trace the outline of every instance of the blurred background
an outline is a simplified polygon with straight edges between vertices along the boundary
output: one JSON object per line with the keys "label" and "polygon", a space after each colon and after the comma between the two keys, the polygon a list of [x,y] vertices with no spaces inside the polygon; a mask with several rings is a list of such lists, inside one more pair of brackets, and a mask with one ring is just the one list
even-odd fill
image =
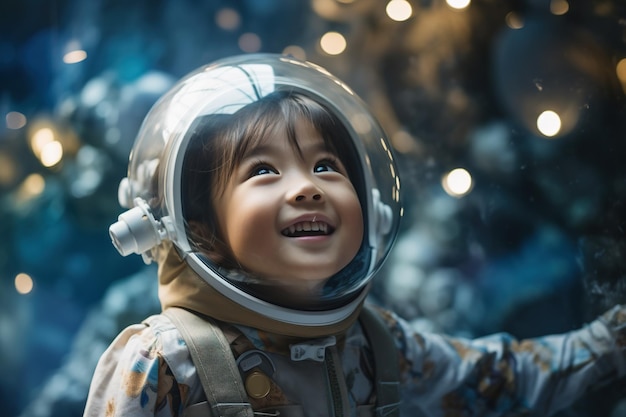
{"label": "blurred background", "polygon": [[[376,279],[371,299],[395,309],[418,329],[471,337],[502,331],[524,338],[576,329],[626,297],[626,107],[626,2],[619,0],[92,0],[4,0],[0,5],[0,397],[3,416],[81,416],[91,375],[98,357],[121,328],[159,310],[154,266],[145,266],[139,256],[121,258],[109,242],[108,227],[122,211],[117,202],[117,185],[126,172],[129,151],[142,119],[156,99],[182,75],[210,61],[234,54],[261,52],[285,53],[320,64],[349,84],[368,103],[392,139],[402,172],[406,218],[390,260]],[[626,385],[621,381],[588,394],[559,416],[626,416]]]}

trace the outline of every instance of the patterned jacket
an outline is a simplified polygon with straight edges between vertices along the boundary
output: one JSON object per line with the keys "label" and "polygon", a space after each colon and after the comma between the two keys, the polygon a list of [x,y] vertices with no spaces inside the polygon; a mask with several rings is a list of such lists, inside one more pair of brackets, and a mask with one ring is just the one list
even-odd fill
{"label": "patterned jacket", "polygon": [[[472,340],[416,332],[409,324],[389,311],[378,309],[396,342],[398,359],[400,366],[401,416],[476,416],[527,415],[532,411],[546,417],[571,404],[592,387],[607,383],[626,373],[626,309],[617,305],[598,319],[578,330],[563,334],[519,341],[504,333]],[[206,400],[186,344],[177,329],[165,315],[155,315],[144,323],[130,326],[120,333],[101,358],[94,375],[84,416],[142,416],[175,417],[192,414],[193,405]],[[266,395],[248,398],[256,411],[269,409],[273,406],[299,404],[306,417],[329,416],[327,385],[320,370],[324,361],[309,359],[293,362],[288,353],[293,343],[249,327],[223,324],[222,328],[236,357],[252,349],[265,353],[275,367],[271,389]],[[350,404],[348,415],[354,417],[372,415],[372,404],[375,399],[371,349],[360,323],[356,322],[335,341]],[[259,411],[258,415],[276,415]],[[323,343],[318,340],[303,343]]]}

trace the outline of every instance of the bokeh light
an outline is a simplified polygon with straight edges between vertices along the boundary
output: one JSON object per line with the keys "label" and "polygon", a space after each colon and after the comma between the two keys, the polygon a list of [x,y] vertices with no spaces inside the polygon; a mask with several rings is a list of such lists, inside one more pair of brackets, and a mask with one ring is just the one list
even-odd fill
{"label": "bokeh light", "polygon": [[524,27],[524,25],[523,18],[517,13],[513,12],[509,12],[505,17],[505,22],[508,27],[512,29],[520,29]]}
{"label": "bokeh light", "polygon": [[551,0],[550,5],[550,10],[552,14],[557,15],[562,15],[566,14],[569,10],[569,4],[567,0]]}
{"label": "bokeh light", "polygon": [[63,62],[67,64],[73,64],[78,63],[84,61],[87,57],[87,53],[83,50],[79,49],[77,50],[73,50],[66,53],[63,57]]}
{"label": "bokeh light", "polygon": [[472,0],[446,0],[446,2],[451,8],[456,9],[463,9],[467,8],[470,4]]}
{"label": "bokeh light", "polygon": [[473,184],[472,176],[465,168],[456,168],[447,173],[442,180],[442,185],[446,193],[454,197],[463,197],[471,191]]}
{"label": "bokeh light", "polygon": [[550,110],[546,110],[539,115],[537,119],[537,128],[541,134],[547,137],[552,137],[556,135],[560,132],[561,128],[561,119],[559,115],[555,112]]}
{"label": "bokeh light", "polygon": [[240,36],[238,43],[239,46],[242,51],[248,53],[252,53],[260,51],[262,44],[260,37],[254,33],[245,33]]}
{"label": "bokeh light", "polygon": [[626,58],[621,58],[618,62],[616,66],[616,74],[622,86],[622,90],[626,93]]}
{"label": "bokeh light", "polygon": [[16,111],[12,111],[7,113],[5,118],[6,122],[6,125],[8,129],[16,130],[21,128],[25,126],[27,122],[27,119],[25,115]]}
{"label": "bokeh light", "polygon": [[30,293],[34,287],[34,283],[32,278],[28,274],[24,273],[20,273],[16,275],[14,282],[17,292],[24,295]]}
{"label": "bokeh light", "polygon": [[358,133],[364,135],[370,132],[372,128],[371,124],[368,117],[364,114],[358,113],[351,118],[351,122]]}
{"label": "bokeh light", "polygon": [[53,141],[48,143],[42,148],[40,158],[42,165],[46,167],[52,167],[59,163],[63,156],[63,148],[61,143],[57,141]]}
{"label": "bokeh light", "polygon": [[0,151],[0,186],[8,186],[12,184],[16,181],[17,175],[17,170],[16,161],[7,154]]}
{"label": "bokeh light", "polygon": [[216,23],[221,29],[231,31],[238,29],[241,23],[241,18],[239,14],[235,9],[229,8],[221,8],[216,14],[215,19]]}
{"label": "bokeh light", "polygon": [[49,128],[41,128],[34,133],[31,138],[30,144],[34,154],[38,157],[40,156],[44,147],[49,143],[55,140],[54,132]]}
{"label": "bokeh light", "polygon": [[16,198],[18,202],[25,202],[30,200],[40,195],[44,191],[45,187],[45,180],[41,174],[36,173],[32,173],[25,178],[17,191],[17,195]]}
{"label": "bokeh light", "polygon": [[30,142],[31,148],[36,157],[39,159],[43,166],[48,167],[52,167],[59,163],[63,156],[63,145],[57,140],[54,131],[50,128],[44,127],[37,130],[32,136]]}
{"label": "bokeh light", "polygon": [[320,42],[320,46],[322,50],[326,53],[330,55],[337,55],[341,54],[345,50],[347,46],[347,42],[344,36],[337,32],[332,31],[326,33],[321,37]]}
{"label": "bokeh light", "polygon": [[390,0],[386,7],[386,13],[392,20],[402,22],[400,21],[405,21],[411,17],[412,13],[412,8],[409,2],[405,0]]}
{"label": "bokeh light", "polygon": [[295,45],[290,45],[283,49],[282,54],[287,56],[291,56],[297,59],[303,60],[307,60],[306,52],[302,47]]}

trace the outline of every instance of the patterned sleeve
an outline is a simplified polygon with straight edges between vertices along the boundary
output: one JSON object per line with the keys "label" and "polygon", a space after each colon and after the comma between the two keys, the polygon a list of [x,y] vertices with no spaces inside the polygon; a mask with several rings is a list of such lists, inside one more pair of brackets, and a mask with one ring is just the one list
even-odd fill
{"label": "patterned sleeve", "polygon": [[390,313],[384,315],[396,335],[401,355],[401,383],[403,387],[402,407],[405,415],[452,416],[496,416],[517,413],[526,415],[530,410],[541,415],[550,415],[570,405],[589,389],[611,381],[626,374],[626,308],[617,305],[598,319],[581,329],[567,333],[520,341],[504,333],[473,340],[415,333],[409,324]]}
{"label": "patterned sleeve", "polygon": [[184,342],[180,342],[176,332],[168,331],[159,326],[149,326],[145,324],[137,324],[129,327],[120,333],[100,358],[92,380],[83,417],[113,417],[132,416],[177,417],[181,415],[189,394],[188,383],[184,366],[176,366],[179,375],[175,375],[168,363],[172,360],[192,366],[188,356]]}

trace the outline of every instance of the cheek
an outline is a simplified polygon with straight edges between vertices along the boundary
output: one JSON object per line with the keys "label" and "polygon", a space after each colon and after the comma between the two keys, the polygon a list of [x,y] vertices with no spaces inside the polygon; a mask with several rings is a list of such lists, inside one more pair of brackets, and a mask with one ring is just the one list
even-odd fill
{"label": "cheek", "polygon": [[234,256],[240,261],[245,257],[254,256],[259,248],[264,248],[269,242],[269,238],[274,231],[274,215],[275,211],[271,209],[272,205],[266,195],[254,195],[248,194],[245,200],[236,198],[236,193],[230,201],[230,204],[225,207],[224,213],[226,220],[223,232],[227,242]]}

